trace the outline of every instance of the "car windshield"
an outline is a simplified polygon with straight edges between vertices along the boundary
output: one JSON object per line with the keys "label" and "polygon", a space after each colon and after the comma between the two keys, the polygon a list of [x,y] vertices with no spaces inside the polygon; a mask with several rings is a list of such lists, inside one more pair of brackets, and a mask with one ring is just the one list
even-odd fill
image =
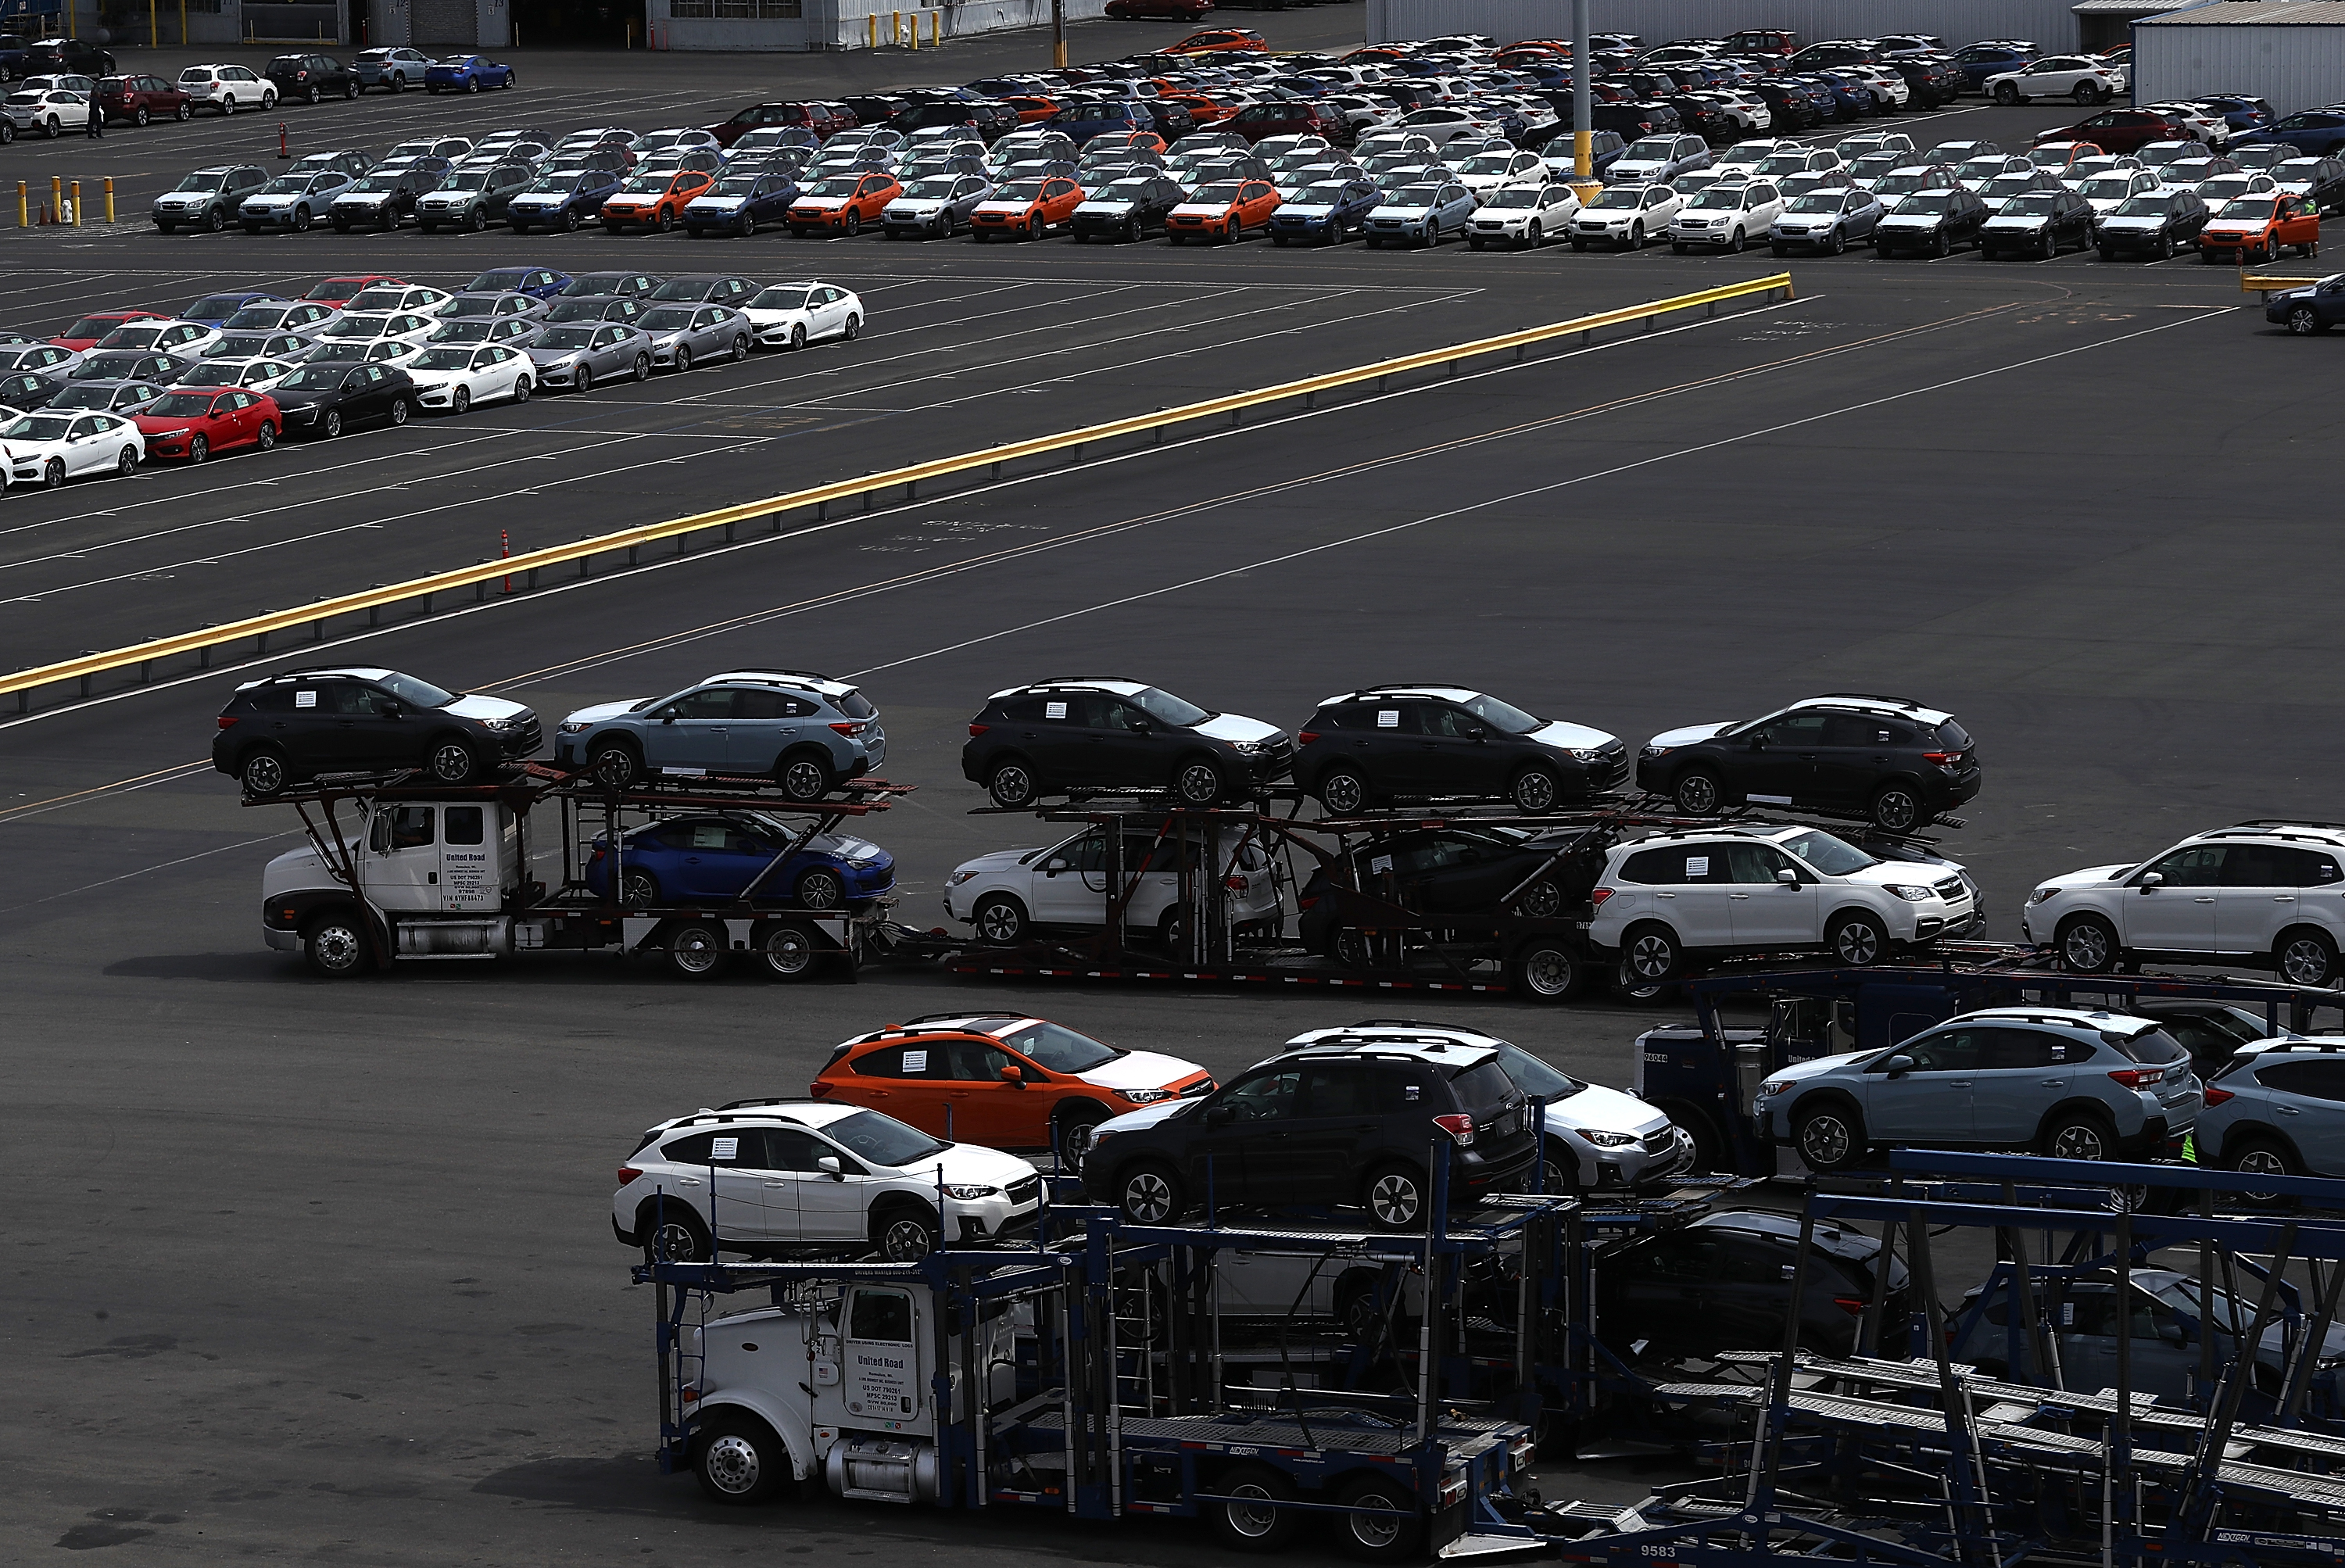
{"label": "car windshield", "polygon": [[527,188],[530,193],[542,194],[566,194],[587,188],[588,182],[573,172],[562,172],[539,178]]}
{"label": "car windshield", "polygon": [[1900,152],[1875,152],[1860,156],[1850,167],[1853,174],[1860,177],[1875,178],[1884,175],[1902,166],[1907,155]]}
{"label": "car windshield", "polygon": [[1615,187],[1602,190],[1587,205],[1592,209],[1637,209],[1641,205],[1642,192],[1640,188],[1629,187]]}
{"label": "car windshield", "polygon": [[1964,181],[1985,181],[2005,173],[2006,159],[1997,157],[1972,159],[1960,164],[1955,170],[1956,178]]}
{"label": "car windshield", "polygon": [[[86,384],[68,387],[49,402],[47,408],[54,410],[107,410],[112,407],[117,389],[109,386]],[[186,379],[192,384],[221,384],[204,382],[198,375],[191,375]],[[236,372],[231,369],[220,372],[232,377]]]}
{"label": "car windshield", "polygon": [[1843,198],[1836,191],[1816,191],[1796,197],[1787,205],[1787,210],[1795,213],[1827,213],[1840,211]]}
{"label": "car windshield", "polygon": [[1170,726],[1188,728],[1214,717],[1212,713],[1156,688],[1144,688],[1126,697],[1154,719]]}
{"label": "car windshield", "polygon": [[1845,875],[1880,863],[1875,859],[1828,832],[1811,829],[1778,842],[1781,848],[1825,875]]}
{"label": "car windshield", "polygon": [[861,184],[859,177],[850,175],[827,178],[817,181],[806,194],[821,197],[846,197],[853,195]]}
{"label": "car windshield", "polygon": [[499,314],[499,301],[495,296],[473,295],[457,297],[448,301],[442,312],[442,320],[471,318],[490,318]]}
{"label": "car windshield", "polygon": [[2310,183],[2320,178],[2322,160],[2314,158],[2300,158],[2287,161],[2271,168],[2268,172],[2276,179],[2284,183]]}
{"label": "car windshield", "polygon": [[186,312],[187,319],[201,320],[224,319],[232,316],[245,303],[239,295],[208,297],[194,303]]}
{"label": "car windshield", "polygon": [[747,197],[753,194],[760,176],[753,174],[728,177],[720,181],[712,194],[719,196],[738,197]]}
{"label": "car windshield", "polygon": [[786,310],[802,309],[806,306],[807,298],[804,286],[777,285],[766,288],[749,302],[748,309]]}
{"label": "car windshield", "polygon": [[2250,193],[2256,177],[2249,175],[2218,177],[2202,182],[2195,188],[2197,195],[2211,206],[2218,207]]}
{"label": "car windshield", "polygon": [[36,413],[21,416],[0,430],[0,437],[31,441],[53,441],[64,439],[71,423],[68,418]]}
{"label": "car windshield", "polygon": [[2132,191],[2132,181],[2128,176],[2104,176],[2084,181],[2078,188],[2079,193],[2088,199],[2120,199]]}
{"label": "car windshield", "polygon": [[1896,209],[1898,216],[1942,214],[1950,211],[1954,199],[1953,193],[1940,190],[1919,192],[1900,202]]}
{"label": "car windshield", "polygon": [[667,178],[661,176],[634,176],[624,180],[619,188],[619,194],[653,194],[665,191],[668,183]]}
{"label": "car windshield", "polygon": [[[243,373],[243,366],[233,364],[199,365],[180,377],[182,385],[214,387],[237,386]],[[88,404],[83,406],[105,406],[101,404]]]}
{"label": "car windshield", "polygon": [[447,321],[435,331],[433,336],[435,341],[461,343],[475,343],[485,341],[495,325],[494,321],[481,320]]}
{"label": "car windshield", "polygon": [[320,345],[304,357],[309,362],[320,364],[347,364],[366,362],[369,357],[369,347],[363,343],[328,343]]}
{"label": "car windshield", "polygon": [[452,174],[442,188],[443,190],[460,192],[479,190],[484,188],[488,178],[487,170],[461,170]]}
{"label": "car windshield", "polygon": [[1998,200],[2014,197],[2025,191],[2035,188],[2035,175],[2002,175],[1987,182],[1980,193],[1987,199]]}
{"label": "car windshield", "polygon": [[309,186],[308,176],[288,176],[272,179],[255,195],[261,196],[279,194],[298,194],[306,192]]}
{"label": "car windshield", "polygon": [[2269,196],[2254,196],[2236,199],[2225,203],[2218,216],[2227,219],[2260,221],[2269,218],[2274,210],[2274,199]]}
{"label": "car windshield", "polygon": [[646,331],[655,331],[680,330],[690,326],[695,313],[691,308],[672,306],[654,309],[645,313],[638,323]]}
{"label": "car windshield", "polygon": [[1460,706],[1468,713],[1490,728],[1509,735],[1525,735],[1544,728],[1545,721],[1496,698],[1482,694],[1461,701]]}
{"label": "car windshield", "polygon": [[[1662,137],[1643,138],[1629,146],[1622,155],[1623,161],[1667,161],[1673,156],[1674,145],[1673,138]],[[1485,155],[1503,158],[1507,155]]]}
{"label": "car windshield", "polygon": [[369,339],[381,335],[388,329],[389,321],[385,317],[351,317],[339,319],[325,329],[323,336],[335,339]]}
{"label": "car windshield", "polygon": [[402,701],[418,708],[442,708],[456,701],[459,696],[408,675],[393,672],[379,677],[377,683]]}
{"label": "car windshield", "polygon": [[1529,1096],[1541,1100],[1551,1100],[1582,1093],[1589,1085],[1558,1070],[1524,1049],[1510,1043],[1501,1043],[1498,1047],[1499,1063],[1508,1078]]}
{"label": "car windshield", "polygon": [[1481,204],[1487,209],[1528,209],[1538,205],[1542,193],[1538,189],[1528,186],[1493,191]]}
{"label": "car windshield", "polygon": [[2169,195],[2151,193],[2134,196],[2123,202],[2115,209],[2113,216],[2137,217],[2162,217],[2172,211],[2172,199]]}
{"label": "car windshield", "polygon": [[183,192],[210,192],[220,188],[223,182],[223,176],[207,172],[198,172],[187,175],[173,189]]}
{"label": "car windshield", "polygon": [[335,362],[311,364],[296,370],[277,384],[279,392],[310,390],[330,390],[339,386],[343,372]]}
{"label": "car windshield", "polygon": [[395,159],[421,158],[433,155],[434,143],[429,139],[404,142],[395,145],[385,156],[385,161]]}
{"label": "car windshield", "polygon": [[547,331],[534,346],[563,350],[583,349],[590,345],[597,329],[593,326],[559,326]]}
{"label": "car windshield", "polygon": [[2284,161],[2293,161],[2294,148],[2284,142],[2233,148],[2228,155],[2245,168],[2268,169]]}
{"label": "car windshield", "polygon": [[145,412],[157,417],[168,418],[188,417],[204,414],[209,411],[212,400],[209,394],[172,392],[149,404]]}
{"label": "car windshield", "polygon": [[[1465,174],[1502,174],[1509,171],[1515,155],[1511,152],[1477,154],[1467,159],[1458,171]],[[1652,155],[1658,158],[1667,158],[1667,153]]]}
{"label": "car windshield", "polygon": [[164,329],[162,325],[125,325],[109,333],[102,346],[113,349],[142,349],[155,346]]}
{"label": "car windshield", "polygon": [[1904,172],[1889,175],[1881,179],[1875,188],[1878,193],[1884,195],[1900,195],[1931,188],[1934,177],[1927,172]]}
{"label": "car windshield", "polygon": [[416,367],[424,370],[451,371],[470,368],[472,350],[461,347],[427,350],[413,361]]}
{"label": "car windshield", "polygon": [[1073,1074],[1093,1070],[1125,1054],[1073,1030],[1051,1023],[1038,1021],[1030,1025],[998,1036],[1050,1072]]}
{"label": "car windshield", "polygon": [[1224,205],[1234,201],[1239,198],[1240,186],[1233,182],[1217,182],[1200,186],[1190,198],[1191,204],[1204,205]]}
{"label": "car windshield", "polygon": [[2048,216],[2056,210],[2056,199],[2052,192],[2032,191],[2014,197],[2002,209],[2003,216]]}
{"label": "car windshield", "polygon": [[1005,183],[995,191],[992,199],[1002,201],[1030,201],[1039,199],[1041,193],[1041,181],[1038,179],[1021,179]]}
{"label": "car windshield", "polygon": [[1150,176],[1113,181],[1098,192],[1096,199],[1111,201],[1135,201],[1148,198],[1156,182]]}
{"label": "car windshield", "polygon": [[876,1165],[900,1167],[941,1152],[952,1146],[882,1114],[867,1110],[857,1112],[820,1129],[830,1140]]}

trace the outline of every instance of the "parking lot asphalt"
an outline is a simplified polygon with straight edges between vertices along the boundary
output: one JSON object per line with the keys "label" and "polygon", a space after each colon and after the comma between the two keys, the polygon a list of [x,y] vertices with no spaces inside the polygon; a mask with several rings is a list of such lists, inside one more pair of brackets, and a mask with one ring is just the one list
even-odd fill
{"label": "parking lot asphalt", "polygon": [[[2329,345],[2268,333],[2227,268],[1893,262],[1855,255],[1792,264],[1799,298],[1133,453],[435,617],[321,649],[522,697],[551,720],[583,702],[669,691],[714,668],[773,663],[855,676],[887,715],[890,777],[920,790],[868,828],[897,855],[904,919],[936,924],[942,877],[972,851],[1046,841],[1042,824],[987,815],[957,769],[964,723],[988,690],[1052,672],[1138,674],[1202,703],[1294,725],[1326,693],[1385,678],[1457,680],[1630,738],[1835,688],[1895,692],[1949,707],[1980,739],[1988,783],[1946,850],[1977,870],[2001,936],[2035,876],[2148,852],[2191,830],[2247,816],[2325,815],[2341,745],[2327,629],[2293,582],[2327,580],[2340,554],[2316,478],[2335,429]],[[653,1468],[649,1293],[629,1288],[602,1200],[638,1128],[694,1105],[796,1090],[848,1033],[976,996],[1228,1072],[1298,1030],[1394,1011],[1493,1027],[1587,1077],[1625,1083],[1634,1033],[1674,1009],[1106,988],[1020,988],[890,971],[785,991],[743,976],[695,986],[607,960],[409,966],[378,981],[324,983],[260,947],[254,901],[261,862],[299,840],[283,808],[245,809],[202,759],[234,669],[0,726],[0,964],[9,993],[0,1112],[21,1197],[4,1349],[18,1390],[0,1431],[0,1558],[101,1545],[124,1564],[279,1556],[376,1563],[682,1563],[776,1551],[971,1564],[1013,1554],[1177,1565],[1205,1560],[1203,1537],[814,1504],[798,1514],[720,1511]],[[279,453],[0,502],[5,655],[15,665],[490,555],[499,529],[522,547],[933,454],[1773,270],[1765,257],[1413,254],[752,240],[189,239],[1,234],[0,318],[30,328],[97,306],[367,267],[441,283],[510,260],[829,278],[871,297],[873,331],[859,343]],[[1548,1495],[1638,1496],[1648,1478],[1616,1465],[1554,1474]],[[2015,140],[2056,114],[1967,115]]]}

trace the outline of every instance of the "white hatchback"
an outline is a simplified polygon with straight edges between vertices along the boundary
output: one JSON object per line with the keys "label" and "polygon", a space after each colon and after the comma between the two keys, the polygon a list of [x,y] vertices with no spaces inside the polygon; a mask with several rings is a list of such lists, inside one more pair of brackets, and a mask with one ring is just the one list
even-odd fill
{"label": "white hatchback", "polygon": [[986,1247],[1034,1224],[1041,1204],[1041,1176],[1028,1161],[990,1148],[939,1140],[874,1110],[807,1099],[741,1101],[661,1122],[646,1131],[617,1173],[611,1223],[620,1242],[674,1260],[707,1261],[716,1253],[782,1256],[811,1250],[876,1253],[889,1262],[910,1262],[941,1247]]}

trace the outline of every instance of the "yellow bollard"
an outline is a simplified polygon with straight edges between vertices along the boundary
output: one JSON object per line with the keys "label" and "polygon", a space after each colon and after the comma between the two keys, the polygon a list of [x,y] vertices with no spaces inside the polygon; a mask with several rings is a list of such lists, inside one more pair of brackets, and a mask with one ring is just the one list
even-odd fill
{"label": "yellow bollard", "polygon": [[114,181],[111,176],[104,178],[105,219],[107,224],[112,225],[117,221],[115,201]]}
{"label": "yellow bollard", "polygon": [[878,22],[876,11],[867,15],[868,33],[868,46],[876,50],[878,45]]}
{"label": "yellow bollard", "polygon": [[81,183],[75,179],[71,184],[71,224],[76,227],[80,227],[83,222],[81,191]]}
{"label": "yellow bollard", "polygon": [[27,182],[20,180],[17,185],[19,229],[31,228],[29,200],[29,190]]}
{"label": "yellow bollard", "polygon": [[911,24],[909,43],[910,48],[916,53],[919,46],[919,11],[914,11],[910,16]]}
{"label": "yellow bollard", "polygon": [[901,11],[890,11],[889,46],[901,46]]}
{"label": "yellow bollard", "polygon": [[61,177],[52,176],[51,199],[43,221],[52,223],[61,220],[64,202],[63,182]]}
{"label": "yellow bollard", "polygon": [[931,19],[931,47],[939,47],[941,40],[941,16],[942,13],[940,9],[933,9],[929,13]]}

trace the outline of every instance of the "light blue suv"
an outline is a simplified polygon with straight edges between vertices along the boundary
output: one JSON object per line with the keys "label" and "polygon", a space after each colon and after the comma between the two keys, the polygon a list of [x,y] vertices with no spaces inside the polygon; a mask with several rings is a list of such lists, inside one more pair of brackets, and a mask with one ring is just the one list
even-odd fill
{"label": "light blue suv", "polygon": [[2154,1157],[2189,1135],[2201,1110],[2201,1086],[2186,1049],[2154,1019],[2055,1007],[1989,1009],[1959,1016],[1889,1048],[1825,1057],[1791,1066],[1763,1084],[1753,1104],[1753,1117],[1769,1141],[1790,1146],[1812,1172],[1848,1170],[1878,1145],[2034,1151],[2057,1157],[2096,1160]]}
{"label": "light blue suv", "polygon": [[817,801],[846,780],[874,772],[884,763],[886,738],[878,710],[854,686],[808,672],[771,670],[720,673],[673,696],[602,704],[572,712],[558,727],[554,760],[564,769],[584,769],[607,787],[622,789],[645,778],[680,776],[767,777],[792,800]]}
{"label": "light blue suv", "polygon": [[2324,1037],[2272,1040],[2241,1047],[2229,1064],[2205,1088],[2206,1105],[2193,1137],[2198,1162],[2252,1175],[2345,1176],[2345,1040]]}

